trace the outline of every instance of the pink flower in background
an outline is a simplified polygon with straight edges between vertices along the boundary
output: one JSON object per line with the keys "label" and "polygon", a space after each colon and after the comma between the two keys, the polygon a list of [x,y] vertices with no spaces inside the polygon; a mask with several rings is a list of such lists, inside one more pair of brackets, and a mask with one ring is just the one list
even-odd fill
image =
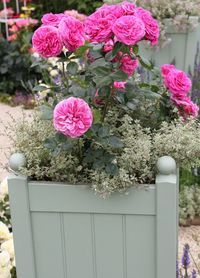
{"label": "pink flower in background", "polygon": [[14,15],[14,11],[12,7],[9,7],[0,11],[0,17],[1,17],[5,18],[7,15],[8,18],[13,16]]}
{"label": "pink flower in background", "polygon": [[163,77],[165,78],[169,72],[173,69],[175,69],[175,66],[172,64],[163,64],[161,67],[161,72]]}
{"label": "pink flower in background", "polygon": [[73,17],[69,16],[65,16],[61,21],[58,29],[60,33],[64,44],[69,51],[73,51],[75,50],[84,44],[85,40],[84,35],[84,31],[83,24],[78,20]]}
{"label": "pink flower in background", "polygon": [[22,27],[34,26],[38,24],[38,20],[30,18],[26,19],[22,19],[17,21],[16,22],[17,27],[21,28]]}
{"label": "pink flower in background", "polygon": [[15,25],[12,25],[9,29],[10,32],[15,33],[20,29],[14,24]]}
{"label": "pink flower in background", "polygon": [[142,21],[144,22],[145,26],[146,36],[145,34],[145,39],[150,41],[152,45],[154,45],[158,44],[159,32],[160,34],[159,26],[157,20],[155,20],[152,16],[150,12],[142,8],[137,8],[137,14]]}
{"label": "pink flower in background", "polygon": [[126,82],[120,81],[115,81],[114,83],[114,87],[117,89],[125,89]]}
{"label": "pink flower in background", "polygon": [[89,41],[99,43],[108,41],[113,35],[112,30],[112,26],[115,20],[116,20],[116,16],[113,14],[112,15],[113,7],[108,5],[104,5],[95,12],[86,18],[85,23],[85,32],[89,40]]}
{"label": "pink flower in background", "polygon": [[61,37],[59,32],[57,28],[52,26],[42,26],[36,30],[33,35],[32,40],[33,46],[36,51],[37,52],[42,56],[46,58],[50,57],[54,57],[59,55],[62,51],[63,46]]}
{"label": "pink flower in background", "polygon": [[13,41],[17,39],[17,34],[13,34],[9,36],[8,35],[7,41]]}
{"label": "pink flower in background", "polygon": [[58,26],[61,20],[65,15],[62,13],[58,14],[48,13],[44,15],[43,16],[41,20],[43,24],[44,25],[48,25],[56,27]]}
{"label": "pink flower in background", "polygon": [[128,54],[125,54],[121,59],[120,61],[121,63],[120,69],[124,72],[130,76],[132,76],[134,73],[139,64],[138,60],[136,59],[131,58]]}
{"label": "pink flower in background", "polygon": [[124,15],[135,15],[136,13],[136,6],[134,4],[127,1],[123,1],[125,2],[122,2],[121,6],[124,12]]}
{"label": "pink flower in background", "polygon": [[145,35],[145,26],[143,22],[140,18],[134,16],[130,16],[126,15],[128,16],[123,16],[116,20],[112,27],[113,32],[115,35],[118,41],[119,41],[127,45],[133,45],[139,42]]}
{"label": "pink flower in background", "polygon": [[184,96],[190,91],[192,84],[191,80],[188,77],[185,72],[182,71],[175,68],[173,70],[172,68],[166,76],[164,76],[164,81],[165,85],[172,94],[177,97],[180,96]]}
{"label": "pink flower in background", "polygon": [[87,17],[85,14],[82,14],[75,10],[66,10],[64,13],[65,15],[74,17],[75,18],[81,21],[82,22],[84,22]]}
{"label": "pink flower in background", "polygon": [[56,130],[60,132],[69,137],[74,138],[82,136],[91,126],[93,121],[93,115],[91,109],[87,103],[82,99],[73,97],[69,97],[69,98],[62,101],[57,104],[54,110],[54,126]]}

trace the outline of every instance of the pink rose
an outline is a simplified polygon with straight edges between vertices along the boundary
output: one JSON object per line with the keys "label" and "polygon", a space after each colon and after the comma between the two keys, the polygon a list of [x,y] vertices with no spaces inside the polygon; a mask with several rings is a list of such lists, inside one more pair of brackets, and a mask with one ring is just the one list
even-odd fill
{"label": "pink rose", "polygon": [[8,36],[7,40],[9,41],[13,41],[17,39],[17,34],[13,34],[9,36]]}
{"label": "pink rose", "polygon": [[57,104],[54,110],[54,114],[53,121],[55,129],[60,132],[69,137],[74,138],[82,136],[91,126],[93,121],[93,115],[91,110],[88,104],[82,99],[73,97],[70,97],[62,101]]}
{"label": "pink rose", "polygon": [[152,45],[154,45],[158,44],[159,32],[160,32],[158,23],[152,16],[150,12],[142,8],[137,8],[137,14],[142,21],[144,22],[145,26],[146,36],[145,34],[145,39],[150,41]]}
{"label": "pink rose", "polygon": [[84,29],[82,23],[78,20],[73,17],[69,16],[66,16],[60,21],[58,29],[60,33],[64,44],[69,51],[73,51],[75,50],[84,44],[85,40],[84,35]]}
{"label": "pink rose", "polygon": [[113,35],[112,31],[112,27],[113,23],[116,19],[116,14],[115,16],[112,12],[113,10],[113,6],[105,5],[104,5],[95,12],[86,18],[85,23],[85,32],[91,42],[99,43],[108,41]]}
{"label": "pink rose", "polygon": [[48,25],[56,27],[58,26],[61,20],[65,15],[61,13],[59,14],[48,13],[44,15],[43,16],[41,20],[43,24],[44,25]]}
{"label": "pink rose", "polygon": [[127,54],[126,54],[121,58],[120,63],[121,61],[120,69],[124,72],[130,76],[132,76],[134,73],[139,64],[138,60],[137,59],[133,59]]}
{"label": "pink rose", "polygon": [[22,27],[34,26],[38,24],[38,20],[32,19],[33,18],[28,18],[26,19],[22,19],[18,21],[16,21],[16,23],[17,27],[21,28]]}
{"label": "pink rose", "polygon": [[128,16],[123,16],[116,20],[112,28],[113,32],[118,40],[119,41],[127,45],[133,45],[139,42],[145,35],[145,26],[143,22],[140,18],[133,16],[132,16],[126,15]]}
{"label": "pink rose", "polygon": [[117,89],[125,89],[126,82],[115,81],[114,83],[114,87]]}
{"label": "pink rose", "polygon": [[161,72],[163,77],[166,77],[169,72],[173,69],[175,69],[175,66],[172,64],[163,64],[161,67]]}
{"label": "pink rose", "polygon": [[171,69],[167,75],[165,76],[164,77],[164,81],[165,85],[172,94],[177,97],[185,95],[190,91],[192,84],[191,80],[188,77],[184,71],[178,70],[175,68],[176,69]]}
{"label": "pink rose", "polygon": [[42,56],[46,58],[50,57],[54,57],[59,55],[62,51],[63,46],[61,37],[59,33],[57,28],[52,26],[42,26],[36,30],[33,35],[32,40],[33,46],[36,51],[37,52]]}
{"label": "pink rose", "polygon": [[178,107],[180,115],[184,116],[183,117],[187,116],[191,116],[195,118],[198,116],[199,108],[194,102],[193,103],[189,97],[185,97],[181,99],[177,99],[172,97],[171,99],[174,104]]}
{"label": "pink rose", "polygon": [[136,13],[136,6],[134,4],[127,1],[123,1],[125,2],[122,2],[121,6],[124,12],[123,16],[124,15],[135,15]]}

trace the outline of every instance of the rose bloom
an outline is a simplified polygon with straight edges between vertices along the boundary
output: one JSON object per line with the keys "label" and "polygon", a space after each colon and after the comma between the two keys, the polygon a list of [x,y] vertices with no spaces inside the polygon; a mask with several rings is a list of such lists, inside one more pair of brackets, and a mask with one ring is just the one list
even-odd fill
{"label": "rose bloom", "polygon": [[72,138],[80,137],[81,136],[91,127],[93,119],[93,115],[91,109],[87,103],[82,99],[73,97],[70,97],[62,101],[57,104],[54,110],[54,125],[55,129],[63,134]]}
{"label": "rose bloom", "polygon": [[73,17],[69,16],[65,16],[61,21],[59,25],[58,29],[60,33],[64,44],[69,51],[73,51],[75,50],[84,44],[85,40],[84,35],[84,31],[83,24],[78,20]]}
{"label": "rose bloom", "polygon": [[124,12],[124,15],[135,15],[136,13],[136,6],[134,4],[127,1],[123,1],[125,2],[122,2],[121,6]]}
{"label": "rose bloom", "polygon": [[34,26],[38,24],[38,20],[30,18],[26,19],[22,19],[16,22],[17,27],[21,28],[22,27]]}
{"label": "rose bloom", "polygon": [[11,25],[13,26],[9,28],[9,31],[13,33],[17,32],[19,29],[17,26],[18,25],[13,24],[15,25]]}
{"label": "rose bloom", "polygon": [[126,82],[120,81],[115,81],[114,83],[114,87],[117,89],[125,89]]}
{"label": "rose bloom", "polygon": [[46,58],[58,56],[62,51],[63,45],[60,33],[59,33],[57,28],[52,26],[41,26],[35,31],[32,38],[33,48],[42,56]]}
{"label": "rose bloom", "polygon": [[190,91],[192,83],[190,79],[188,77],[185,72],[182,71],[175,68],[173,70],[172,68],[166,76],[164,76],[164,81],[165,85],[168,89],[175,97],[184,96]]}
{"label": "rose bloom", "polygon": [[43,24],[44,25],[48,25],[56,27],[58,26],[61,20],[65,15],[62,13],[58,14],[48,13],[44,15],[43,16],[41,20]]}
{"label": "rose bloom", "polygon": [[144,38],[145,34],[145,26],[143,22],[140,18],[134,16],[130,16],[126,15],[128,16],[123,16],[116,20],[112,27],[112,30],[116,37],[118,41],[119,41],[127,45],[134,45]]}
{"label": "rose bloom", "polygon": [[113,10],[113,6],[105,5],[104,5],[95,12],[86,18],[85,23],[85,32],[89,40],[89,41],[99,43],[108,41],[113,36],[112,29],[113,22],[117,19],[116,15],[114,15]]}
{"label": "rose bloom", "polygon": [[13,41],[17,39],[17,34],[13,34],[9,36],[8,35],[7,41]]}
{"label": "rose bloom", "polygon": [[169,72],[173,69],[175,69],[175,66],[172,64],[163,64],[161,67],[161,72],[163,77],[166,77]]}
{"label": "rose bloom", "polygon": [[199,108],[189,97],[185,97],[181,99],[182,98],[178,99],[173,97],[171,97],[172,102],[178,107],[179,111],[180,114],[184,116],[191,116],[195,118],[198,116]]}
{"label": "rose bloom", "polygon": [[142,21],[144,22],[145,26],[146,36],[145,34],[145,39],[151,42],[152,45],[154,45],[158,44],[159,33],[160,33],[158,22],[153,18],[150,12],[142,8],[137,8],[137,14]]}
{"label": "rose bloom", "polygon": [[138,60],[137,59],[133,59],[127,54],[125,54],[121,59],[120,63],[121,61],[120,69],[127,74],[129,75],[127,76],[132,76],[134,73],[139,64]]}

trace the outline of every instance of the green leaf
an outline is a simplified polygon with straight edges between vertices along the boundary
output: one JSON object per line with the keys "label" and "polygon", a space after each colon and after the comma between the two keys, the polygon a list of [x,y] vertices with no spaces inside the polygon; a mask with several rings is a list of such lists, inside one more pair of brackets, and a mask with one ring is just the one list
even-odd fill
{"label": "green leaf", "polygon": [[137,44],[132,47],[133,51],[134,54],[137,55],[138,55],[139,51],[139,46]]}
{"label": "green leaf", "polygon": [[109,143],[110,146],[114,148],[123,148],[123,146],[124,146],[122,142],[118,137],[114,136],[110,136],[108,139]]}
{"label": "green leaf", "polygon": [[95,124],[96,123],[100,123],[101,121],[101,111],[97,109],[93,109],[93,123]]}
{"label": "green leaf", "polygon": [[106,169],[105,169],[107,173],[113,176],[117,175],[119,171],[118,166],[116,164],[110,163],[106,166]]}
{"label": "green leaf", "polygon": [[100,77],[102,76],[97,76],[93,78],[94,82],[96,83],[97,87],[108,86],[106,85],[111,85],[113,82],[112,78],[110,76]]}
{"label": "green leaf", "polygon": [[91,64],[89,67],[90,70],[94,70],[96,68],[100,67],[104,67],[109,68],[110,64],[108,62],[107,63],[103,57],[101,58],[100,58],[96,60],[92,63]]}
{"label": "green leaf", "polygon": [[67,64],[67,68],[68,72],[72,75],[75,75],[76,74],[78,70],[78,66],[76,62],[71,62]]}
{"label": "green leaf", "polygon": [[98,43],[100,44],[96,44],[93,46],[93,50],[96,51],[101,51],[101,50],[103,46],[103,44],[102,44]]}
{"label": "green leaf", "polygon": [[101,127],[98,131],[98,136],[102,138],[108,137],[109,135],[109,128],[105,126],[103,127]]}
{"label": "green leaf", "polygon": [[45,139],[44,143],[44,147],[50,150],[52,150],[56,149],[57,145],[57,144],[54,137],[50,137],[50,138]]}
{"label": "green leaf", "polygon": [[110,68],[103,66],[99,66],[94,68],[93,69],[93,73],[98,76],[105,77],[103,76],[108,76],[111,72],[111,68]]}
{"label": "green leaf", "polygon": [[41,117],[43,120],[52,120],[53,116],[53,111],[52,107],[46,105],[42,105],[41,107],[40,105]]}
{"label": "green leaf", "polygon": [[92,47],[88,41],[85,41],[85,44],[77,49],[74,54],[75,54],[76,57],[81,57],[85,54],[86,50]]}
{"label": "green leaf", "polygon": [[70,87],[69,92],[71,93],[76,97],[85,97],[86,93],[86,89],[83,88],[76,84],[74,84]]}
{"label": "green leaf", "polygon": [[116,56],[114,56],[112,51],[108,51],[110,52],[106,53],[105,57],[106,61],[110,61],[109,62],[113,60],[115,57]]}
{"label": "green leaf", "polygon": [[111,76],[114,82],[115,81],[124,81],[128,79],[128,75],[122,71],[120,70],[116,71],[116,72],[111,74]]}
{"label": "green leaf", "polygon": [[145,68],[149,70],[152,70],[154,68],[151,62],[150,62],[146,59],[140,56],[138,56],[138,58],[140,62],[141,65]]}
{"label": "green leaf", "polygon": [[45,86],[39,85],[36,85],[33,89],[33,91],[40,92],[38,91],[43,91],[49,89]]}
{"label": "green leaf", "polygon": [[115,57],[120,50],[122,49],[123,45],[121,42],[117,42],[114,46],[113,50],[112,51],[113,56]]}

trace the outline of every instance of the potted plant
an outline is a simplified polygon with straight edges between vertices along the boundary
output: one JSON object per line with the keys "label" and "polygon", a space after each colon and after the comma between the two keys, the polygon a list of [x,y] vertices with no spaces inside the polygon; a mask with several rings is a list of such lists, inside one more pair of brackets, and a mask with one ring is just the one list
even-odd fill
{"label": "potted plant", "polygon": [[[199,140],[200,128],[195,119],[198,114],[198,107],[188,96],[192,83],[185,73],[177,69],[172,65],[162,65],[162,78],[158,69],[153,68],[150,63],[140,56],[138,44],[141,40],[147,40],[154,44],[158,41],[159,31],[158,25],[149,12],[128,2],[117,5],[104,5],[86,19],[84,25],[75,18],[61,14],[45,14],[42,19],[43,25],[36,30],[33,36],[33,47],[44,58],[57,56],[59,82],[53,75],[39,113],[31,122],[16,123],[15,152],[10,159],[10,167],[14,173],[9,179],[10,202],[16,254],[17,278],[84,277],[129,277],[136,276],[156,278],[175,277],[176,269],[177,227],[177,202],[178,178],[175,160],[186,165],[199,164]],[[152,81],[145,82],[145,77],[136,72],[139,63],[152,74]],[[47,86],[39,86],[35,90],[47,90]],[[62,64],[62,76],[60,70]]]}

